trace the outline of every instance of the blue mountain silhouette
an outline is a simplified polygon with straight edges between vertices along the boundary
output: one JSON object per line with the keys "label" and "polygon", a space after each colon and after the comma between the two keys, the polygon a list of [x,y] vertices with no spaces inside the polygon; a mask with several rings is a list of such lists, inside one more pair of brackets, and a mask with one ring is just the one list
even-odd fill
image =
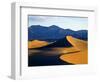
{"label": "blue mountain silhouette", "polygon": [[34,40],[38,39],[36,40],[50,41],[56,41],[60,39],[64,38],[64,37],[69,35],[74,37],[77,38],[84,40],[87,40],[88,38],[88,31],[86,30],[80,30],[76,31],[69,29],[64,29],[58,26],[54,25],[48,27],[39,25],[33,25],[29,27],[28,30],[28,40]]}

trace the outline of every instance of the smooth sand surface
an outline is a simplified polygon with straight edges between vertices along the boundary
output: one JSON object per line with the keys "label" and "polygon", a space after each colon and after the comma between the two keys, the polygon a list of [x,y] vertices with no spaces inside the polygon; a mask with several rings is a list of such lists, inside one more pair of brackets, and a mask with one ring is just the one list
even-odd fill
{"label": "smooth sand surface", "polygon": [[79,52],[71,53],[67,54],[63,54],[60,56],[60,60],[61,59],[64,61],[75,64],[87,64],[88,62],[88,55],[87,42],[79,39],[77,39],[71,36],[68,36],[66,37],[69,42],[77,49],[81,51]]}
{"label": "smooth sand surface", "polygon": [[66,48],[68,47],[65,47],[61,48],[54,48],[51,50],[59,52],[61,54],[66,54],[70,53],[79,52],[79,49],[74,48],[76,47],[72,47]]}
{"label": "smooth sand surface", "polygon": [[88,59],[87,50],[85,50],[83,51],[69,54],[62,54],[60,57],[60,59],[66,62],[67,62],[75,64],[87,64],[88,63]]}
{"label": "smooth sand surface", "polygon": [[44,41],[34,40],[32,41],[28,41],[28,46],[29,50],[31,48],[37,48],[48,45],[48,42]]}

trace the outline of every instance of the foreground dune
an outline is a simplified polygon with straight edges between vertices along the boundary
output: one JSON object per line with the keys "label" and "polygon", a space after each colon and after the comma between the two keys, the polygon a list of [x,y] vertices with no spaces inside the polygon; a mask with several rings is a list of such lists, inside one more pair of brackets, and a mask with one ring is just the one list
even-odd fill
{"label": "foreground dune", "polygon": [[88,62],[88,57],[86,49],[85,51],[78,52],[76,53],[66,54],[62,54],[60,57],[60,59],[66,62],[72,63],[75,64],[87,64]]}
{"label": "foreground dune", "polygon": [[68,36],[66,37],[69,42],[76,48],[81,51],[79,52],[72,53],[66,54],[62,54],[60,57],[60,59],[66,62],[69,62],[75,64],[87,64],[88,62],[88,57],[87,53],[88,55],[87,48],[87,42],[79,39],[73,38],[72,36]]}
{"label": "foreground dune", "polygon": [[28,46],[29,50],[31,48],[37,48],[48,45],[48,42],[44,41],[34,40],[32,41],[28,41]]}

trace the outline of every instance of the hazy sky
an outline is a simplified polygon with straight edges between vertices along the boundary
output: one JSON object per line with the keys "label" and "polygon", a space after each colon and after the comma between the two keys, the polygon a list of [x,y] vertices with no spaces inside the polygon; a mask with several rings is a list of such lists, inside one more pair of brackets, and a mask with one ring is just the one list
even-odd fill
{"label": "hazy sky", "polygon": [[87,30],[88,24],[88,18],[76,17],[68,17],[54,16],[31,16],[33,15],[29,16],[28,20],[29,18],[29,26],[33,25],[37,25],[46,26],[56,25],[62,28],[66,29],[79,30],[85,30],[83,29]]}

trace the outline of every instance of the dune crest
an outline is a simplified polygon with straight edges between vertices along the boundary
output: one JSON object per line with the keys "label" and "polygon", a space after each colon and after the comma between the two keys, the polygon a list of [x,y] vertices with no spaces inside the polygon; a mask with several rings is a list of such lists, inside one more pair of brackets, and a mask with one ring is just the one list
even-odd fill
{"label": "dune crest", "polygon": [[73,37],[71,36],[67,36],[66,38],[73,46],[79,50],[81,51],[79,52],[67,54],[63,54],[60,56],[60,60],[61,59],[66,62],[69,62],[75,64],[87,64],[88,62],[88,57],[87,53],[88,55],[87,46],[87,42]]}
{"label": "dune crest", "polygon": [[29,50],[31,48],[37,48],[48,45],[48,42],[44,41],[34,40],[32,41],[28,41],[28,46]]}
{"label": "dune crest", "polygon": [[88,49],[87,48],[87,41],[82,40],[75,38],[71,36],[66,36],[66,39],[76,48],[80,50]]}

